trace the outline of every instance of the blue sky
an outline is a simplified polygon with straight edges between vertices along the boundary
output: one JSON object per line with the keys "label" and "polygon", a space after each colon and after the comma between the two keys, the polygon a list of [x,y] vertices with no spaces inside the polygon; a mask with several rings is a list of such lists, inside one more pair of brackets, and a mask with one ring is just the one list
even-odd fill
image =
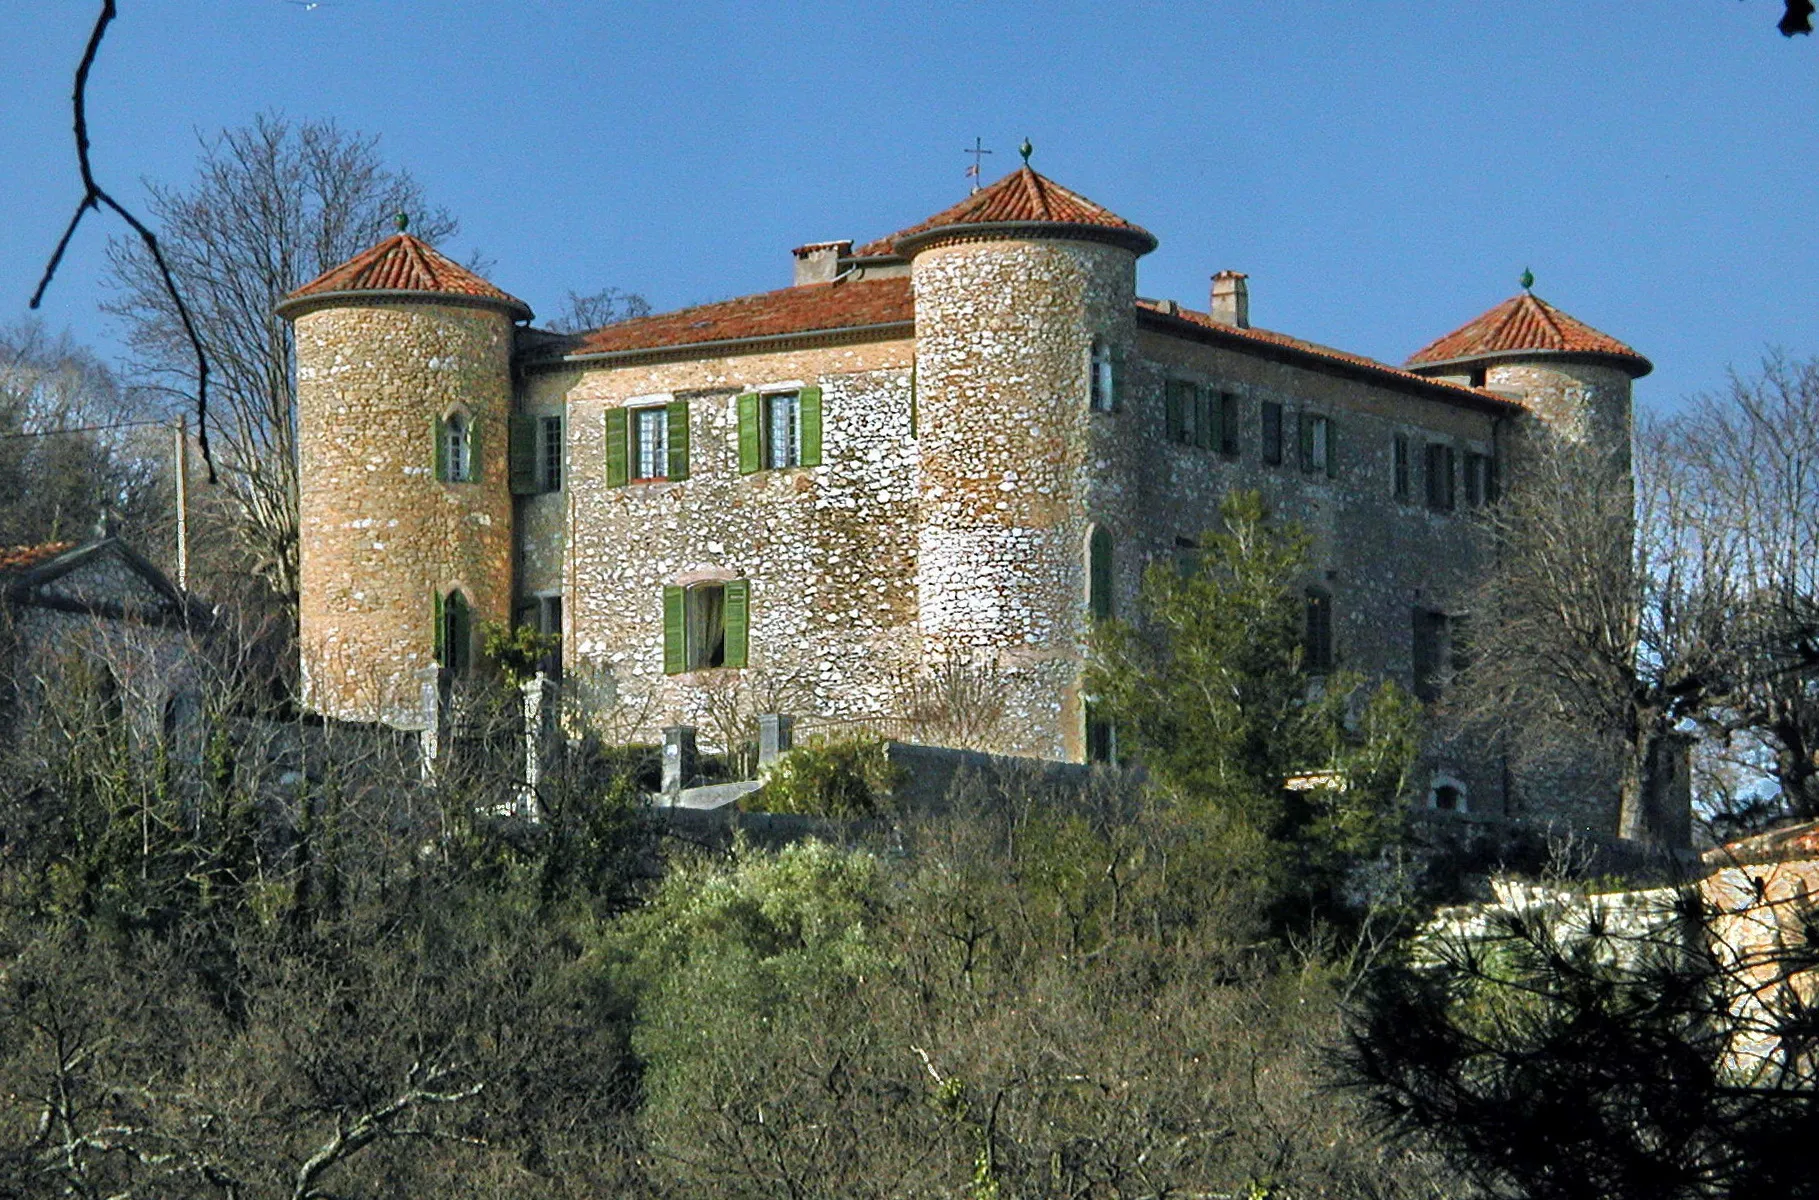
{"label": "blue sky", "polygon": [[[449,253],[489,255],[497,284],[552,314],[566,291],[615,286],[643,293],[660,309],[786,285],[790,247],[809,240],[871,237],[911,223],[965,195],[963,148],[985,138],[989,179],[1009,169],[1026,134],[1039,170],[1153,230],[1162,246],[1140,266],[1140,292],[1204,307],[1208,275],[1224,267],[1250,272],[1256,324],[1394,361],[1513,293],[1523,267],[1534,268],[1537,294],[1645,352],[1658,366],[1637,394],[1651,408],[1724,383],[1727,366],[1751,367],[1766,346],[1817,354],[1814,202],[1819,183],[1819,41],[1779,37],[1777,0],[1517,0],[1500,6],[1462,0],[1215,0],[1170,4],[553,3],[536,0],[334,0],[311,10],[286,0],[123,0],[90,90],[95,163],[103,183],[131,205],[144,178],[181,183],[195,164],[198,136],[272,109],[379,135],[386,159],[409,170],[463,222]],[[13,0],[0,8],[0,180],[0,322],[17,318],[79,191],[68,129],[69,78],[98,5],[71,0]],[[118,344],[97,303],[107,223],[90,220],[42,313],[108,352]]]}

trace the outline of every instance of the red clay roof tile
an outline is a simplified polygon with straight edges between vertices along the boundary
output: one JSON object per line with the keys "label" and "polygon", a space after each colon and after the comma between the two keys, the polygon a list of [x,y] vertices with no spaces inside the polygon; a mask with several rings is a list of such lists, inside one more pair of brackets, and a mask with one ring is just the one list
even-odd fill
{"label": "red clay roof tile", "polygon": [[22,573],[41,565],[75,548],[77,543],[62,541],[23,546],[0,547],[0,575]]}
{"label": "red clay roof tile", "polygon": [[675,347],[723,341],[824,332],[873,326],[914,323],[914,308],[907,276],[894,278],[809,284],[615,323],[587,333],[563,351],[567,357]]}
{"label": "red clay roof tile", "polygon": [[1160,307],[1155,301],[1138,299],[1140,311],[1166,317],[1170,316],[1193,325],[1215,330],[1242,340],[1282,347],[1310,356],[1358,367],[1395,379],[1418,382],[1429,387],[1440,386],[1461,392],[1461,399],[1480,406],[1487,404],[1504,409],[1516,409],[1518,405],[1505,396],[1417,374],[1374,359],[1266,329],[1236,326],[1219,321],[1207,313],[1177,307],[1172,313]]}
{"label": "red clay roof tile", "polygon": [[1532,351],[1606,355],[1631,360],[1644,375],[1652,368],[1647,359],[1627,345],[1575,319],[1525,290],[1416,352],[1406,362],[1411,368],[1434,364]]}
{"label": "red clay roof tile", "polygon": [[899,242],[933,230],[976,224],[1035,223],[1086,226],[1125,234],[1132,243],[1152,250],[1156,243],[1152,234],[1100,205],[1044,177],[1026,165],[961,202],[914,225],[854,250],[854,257],[895,256]]}
{"label": "red clay roof tile", "polygon": [[474,273],[448,259],[426,243],[407,233],[396,234],[288,294],[279,305],[281,311],[295,302],[322,295],[362,291],[413,292],[466,296],[495,301],[527,319],[531,316],[529,307]]}

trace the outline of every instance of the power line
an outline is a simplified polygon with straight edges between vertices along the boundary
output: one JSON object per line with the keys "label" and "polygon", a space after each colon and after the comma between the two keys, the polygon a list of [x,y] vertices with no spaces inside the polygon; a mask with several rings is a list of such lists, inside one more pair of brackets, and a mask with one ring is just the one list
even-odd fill
{"label": "power line", "polygon": [[149,426],[169,426],[169,421],[157,419],[146,419],[105,424],[34,431],[27,431],[0,433],[0,440],[108,431],[129,428]]}

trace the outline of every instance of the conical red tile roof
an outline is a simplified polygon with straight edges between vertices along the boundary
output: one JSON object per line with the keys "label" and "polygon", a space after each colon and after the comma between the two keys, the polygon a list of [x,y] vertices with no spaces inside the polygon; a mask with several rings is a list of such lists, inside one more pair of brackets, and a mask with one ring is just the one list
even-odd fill
{"label": "conical red tile roof", "polygon": [[529,307],[471,271],[460,266],[414,236],[400,232],[288,294],[276,308],[280,315],[289,315],[309,301],[352,293],[418,293],[464,297],[492,302],[518,318],[528,320],[532,315]]}
{"label": "conical red tile roof", "polygon": [[1412,370],[1448,363],[1537,352],[1599,355],[1628,360],[1626,368],[1639,376],[1653,369],[1651,363],[1631,347],[1566,314],[1526,290],[1417,351],[1405,364]]}
{"label": "conical red tile roof", "polygon": [[1126,245],[1140,254],[1153,250],[1158,242],[1149,232],[1100,205],[1044,177],[1026,165],[961,202],[914,225],[854,250],[856,258],[907,253],[949,231],[962,232],[965,227],[1025,225],[1072,227],[1094,231],[1099,238]]}

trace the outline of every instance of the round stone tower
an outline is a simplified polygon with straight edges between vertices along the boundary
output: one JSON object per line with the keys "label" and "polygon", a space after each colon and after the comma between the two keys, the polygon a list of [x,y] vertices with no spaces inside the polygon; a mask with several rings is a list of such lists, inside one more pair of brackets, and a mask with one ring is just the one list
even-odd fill
{"label": "round stone tower", "polygon": [[512,585],[512,506],[506,464],[514,322],[531,318],[530,308],[402,231],[285,297],[275,311],[294,323],[298,382],[300,624],[304,701],[313,710],[336,718],[414,726],[422,720],[421,672],[436,662],[458,676],[475,662],[480,625],[509,620]]}
{"label": "round stone tower", "polygon": [[1565,439],[1603,447],[1628,464],[1632,431],[1631,384],[1652,370],[1650,362],[1632,348],[1553,307],[1528,291],[1526,273],[1524,291],[1418,351],[1406,364],[1415,373],[1446,378],[1516,396],[1544,428]]}
{"label": "round stone tower", "polygon": [[1135,261],[1157,245],[1153,235],[1024,167],[966,201],[896,236],[895,249],[910,260],[917,325],[916,378],[920,470],[919,608],[926,653],[989,661],[1003,676],[1008,728],[1020,730],[1019,753],[1078,760],[1088,756],[1087,717],[1079,690],[1090,604],[1108,605],[1116,584],[1114,523],[1127,487],[1100,450],[1114,435],[1127,384],[1126,363],[1135,363]]}

